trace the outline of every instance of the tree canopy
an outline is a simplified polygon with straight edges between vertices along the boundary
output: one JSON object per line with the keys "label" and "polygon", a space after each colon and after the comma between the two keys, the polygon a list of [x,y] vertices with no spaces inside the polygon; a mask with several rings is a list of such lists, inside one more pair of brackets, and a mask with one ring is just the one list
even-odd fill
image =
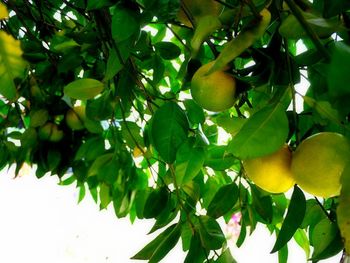
{"label": "tree canopy", "polygon": [[[263,224],[277,239],[270,253],[278,253],[279,262],[288,262],[288,241],[294,239],[313,263],[343,251],[345,257],[350,251],[350,103],[350,3],[346,0],[329,1],[323,0],[113,0],[4,0],[0,6],[0,169],[16,164],[16,175],[24,163],[32,165],[37,177],[58,176],[62,185],[75,184],[79,190],[79,201],[90,193],[101,209],[113,206],[116,216],[143,219],[156,219],[150,233],[158,231],[157,237],[132,258],[158,263],[179,241],[187,254],[185,262],[235,262],[227,245],[227,240],[217,220],[229,221],[233,215],[239,215],[240,233],[236,244],[239,248],[259,224]],[[301,81],[308,85],[300,88]],[[326,191],[328,184],[334,188]]]}

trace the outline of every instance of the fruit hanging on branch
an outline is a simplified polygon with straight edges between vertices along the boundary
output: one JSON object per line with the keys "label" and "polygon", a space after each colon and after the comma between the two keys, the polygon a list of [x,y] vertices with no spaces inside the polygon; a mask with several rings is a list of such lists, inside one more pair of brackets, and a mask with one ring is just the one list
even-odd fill
{"label": "fruit hanging on branch", "polygon": [[331,132],[322,132],[311,136],[301,142],[294,153],[291,168],[297,184],[305,191],[316,196],[327,198],[339,195],[341,187],[340,177],[349,159],[350,153],[350,142],[346,137],[340,134]]}
{"label": "fruit hanging on branch", "polygon": [[271,193],[282,193],[287,191],[295,184],[295,180],[291,171],[292,153],[287,144],[283,146],[283,147],[274,153],[266,156],[251,159],[243,160],[243,166],[247,176],[251,180],[258,186],[264,190]]}
{"label": "fruit hanging on branch", "polygon": [[191,94],[193,98],[200,106],[209,111],[218,112],[226,110],[232,107],[236,100],[236,81],[234,77],[228,73],[222,70],[213,73],[208,75],[206,74],[208,70],[213,65],[213,61],[209,63],[204,65],[197,70],[193,76],[191,83]]}

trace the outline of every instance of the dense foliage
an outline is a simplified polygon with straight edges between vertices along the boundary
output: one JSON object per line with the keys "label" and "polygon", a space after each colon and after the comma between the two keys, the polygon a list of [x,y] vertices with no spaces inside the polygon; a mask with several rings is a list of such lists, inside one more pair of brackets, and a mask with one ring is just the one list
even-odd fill
{"label": "dense foliage", "polygon": [[[159,235],[132,258],[159,262],[179,241],[187,255],[185,262],[234,262],[218,220],[229,221],[232,215],[240,214],[240,233],[236,246],[242,246],[246,236],[253,232],[258,223],[264,224],[277,238],[272,251],[278,253],[280,263],[288,259],[288,242],[293,238],[314,262],[350,248],[350,167],[344,168],[341,195],[323,199],[307,195],[296,185],[291,192],[275,194],[264,191],[246,177],[241,161],[274,153],[287,143],[292,151],[309,135],[327,131],[350,136],[350,5],[348,0],[297,0],[215,0],[214,7],[206,7],[210,1],[192,1],[194,7],[186,8],[189,1],[171,0],[4,0],[0,7],[0,168],[16,163],[16,174],[25,162],[34,166],[38,178],[51,175],[59,177],[62,185],[77,184],[80,201],[88,191],[103,210],[112,204],[117,217],[128,216],[132,219],[156,219],[151,232],[159,231]],[[211,71],[224,70],[235,79],[235,103],[228,101],[229,108],[218,112],[206,111],[192,99],[190,91],[192,77],[199,67],[215,59],[216,63]],[[296,84],[306,79],[310,85],[306,92],[296,89]],[[204,24],[197,18],[212,8]],[[215,101],[216,96],[205,99]],[[198,6],[199,15],[193,11]]]}

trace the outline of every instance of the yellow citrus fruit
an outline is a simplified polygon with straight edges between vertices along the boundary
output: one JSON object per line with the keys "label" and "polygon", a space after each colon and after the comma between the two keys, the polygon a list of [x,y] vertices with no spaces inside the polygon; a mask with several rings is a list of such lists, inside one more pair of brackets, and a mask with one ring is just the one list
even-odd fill
{"label": "yellow citrus fruit", "polygon": [[184,9],[191,15],[194,20],[195,24],[197,22],[199,18],[208,15],[213,15],[218,16],[221,12],[224,6],[217,1],[213,0],[182,0],[181,3],[181,7],[177,15],[178,20],[185,25],[192,28],[192,24],[189,19]]}
{"label": "yellow citrus fruit", "polygon": [[202,107],[207,110],[211,111],[218,112],[226,110],[230,108],[234,105],[236,98],[235,99],[236,91],[236,82],[235,78],[231,75],[224,71],[216,71],[208,75],[206,74],[213,64],[213,62],[204,65],[198,69],[195,73],[192,78],[191,85],[191,94],[194,100]]}
{"label": "yellow citrus fruit", "polygon": [[258,186],[264,190],[273,193],[282,193],[288,191],[295,183],[291,170],[292,153],[287,145],[285,145],[276,152],[266,156],[245,160],[243,162],[243,166],[248,177],[250,179]]}
{"label": "yellow citrus fruit", "polygon": [[340,177],[347,163],[350,159],[350,142],[346,137],[340,134],[331,132],[322,132],[309,137],[300,143],[293,156],[292,165],[292,171],[297,184],[305,191],[316,196],[323,197],[325,198],[339,195],[341,186],[340,181]]}
{"label": "yellow citrus fruit", "polygon": [[68,110],[66,114],[66,122],[68,126],[69,127],[73,130],[81,130],[85,128],[84,123],[85,118],[86,120],[85,107],[83,106],[74,106],[74,107]]}

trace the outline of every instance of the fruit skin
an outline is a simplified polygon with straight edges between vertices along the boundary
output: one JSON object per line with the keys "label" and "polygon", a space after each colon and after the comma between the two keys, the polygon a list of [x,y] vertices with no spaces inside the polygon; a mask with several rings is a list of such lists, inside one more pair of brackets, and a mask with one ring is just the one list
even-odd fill
{"label": "fruit skin", "polygon": [[49,122],[47,122],[47,123],[39,128],[38,135],[40,139],[49,141],[54,142],[58,142],[63,139],[64,133],[61,129],[60,131],[58,127],[56,124]]}
{"label": "fruit skin", "polygon": [[243,166],[248,177],[250,179],[258,186],[264,190],[271,193],[282,193],[288,191],[295,183],[292,172],[291,171],[292,153],[287,145],[285,145],[275,153],[269,155],[257,158],[245,160],[243,162]]}
{"label": "fruit skin", "polygon": [[234,77],[224,71],[216,71],[209,75],[207,75],[208,70],[213,66],[213,62],[204,65],[198,69],[195,73],[192,78],[191,85],[191,94],[194,100],[202,107],[207,110],[217,112],[223,111],[228,109],[232,107],[237,99],[235,98],[236,92],[236,81]]}
{"label": "fruit skin", "polygon": [[69,127],[73,130],[82,130],[85,128],[84,121],[86,119],[85,108],[84,106],[74,106],[74,107],[70,109],[67,111],[65,119],[68,126]]}
{"label": "fruit skin", "polygon": [[340,134],[331,132],[323,132],[310,136],[300,143],[293,156],[292,167],[292,172],[298,185],[307,192],[316,196],[327,198],[339,195],[341,187],[340,181],[340,177],[350,157],[350,142],[346,137]]}

